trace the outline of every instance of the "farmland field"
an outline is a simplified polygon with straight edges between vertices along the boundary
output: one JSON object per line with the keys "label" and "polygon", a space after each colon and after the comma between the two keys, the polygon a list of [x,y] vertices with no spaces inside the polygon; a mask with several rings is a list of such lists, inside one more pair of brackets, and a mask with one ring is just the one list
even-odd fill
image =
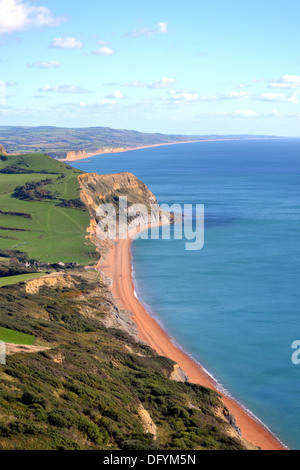
{"label": "farmland field", "polygon": [[0,287],[17,284],[19,283],[28,281],[28,280],[37,278],[42,276],[46,274],[44,273],[30,273],[28,274],[22,274],[14,276],[9,276],[1,278],[0,279]]}
{"label": "farmland field", "polygon": [[33,344],[35,340],[35,336],[14,331],[6,328],[0,327],[0,341],[7,343],[25,345],[33,345]]}
{"label": "farmland field", "polygon": [[[20,156],[0,157],[0,250],[19,250],[26,253],[30,259],[48,263],[65,262],[77,262],[81,264],[88,264],[94,261],[96,256],[95,247],[86,243],[86,230],[90,222],[90,214],[85,207],[74,207],[69,201],[80,201],[80,189],[77,177],[82,172],[42,154],[29,154]],[[15,194],[16,188],[23,188],[28,184],[36,183],[39,191],[43,191],[42,195],[26,197],[22,198]]]}

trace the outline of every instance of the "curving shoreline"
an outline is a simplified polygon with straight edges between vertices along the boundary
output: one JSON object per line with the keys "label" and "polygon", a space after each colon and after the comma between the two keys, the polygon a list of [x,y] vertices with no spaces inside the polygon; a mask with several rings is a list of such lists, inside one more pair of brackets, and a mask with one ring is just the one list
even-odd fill
{"label": "curving shoreline", "polygon": [[[220,394],[220,392],[217,382],[187,354],[176,346],[169,335],[165,332],[157,322],[146,310],[136,297],[134,283],[132,277],[132,263],[131,246],[132,240],[129,236],[126,240],[117,240],[115,244],[110,250],[104,261],[100,262],[99,266],[106,276],[112,279],[112,283],[111,290],[115,298],[121,307],[133,313],[132,318],[136,325],[138,330],[138,335],[141,340],[145,341],[159,354],[170,358],[176,362],[187,374],[191,382],[213,389]],[[252,444],[264,450],[287,450],[284,446],[260,421],[249,415],[245,409],[231,398],[222,395],[222,400],[236,420],[237,426],[241,429],[243,438]],[[141,229],[143,230],[150,228],[146,226]]]}
{"label": "curving shoreline", "polygon": [[[134,147],[130,147],[106,148],[102,148],[97,151],[85,153],[85,151],[79,151],[77,155],[75,151],[69,151],[65,159],[59,159],[59,161],[66,162],[71,162],[80,161],[91,157],[103,155],[119,154],[125,152],[158,147],[164,146],[185,144],[194,143],[217,142],[231,141],[252,140],[266,140],[266,138],[253,136],[255,137],[241,138],[229,138],[193,140],[174,142],[161,143],[155,144],[145,145]],[[276,139],[276,137],[268,137],[268,139]]]}

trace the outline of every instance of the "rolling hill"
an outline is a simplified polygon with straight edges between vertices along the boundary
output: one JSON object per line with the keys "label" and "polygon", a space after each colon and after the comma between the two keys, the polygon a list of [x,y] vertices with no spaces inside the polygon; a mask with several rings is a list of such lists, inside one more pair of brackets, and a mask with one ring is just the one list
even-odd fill
{"label": "rolling hill", "polygon": [[52,263],[63,262],[76,262],[80,264],[89,264],[97,258],[95,247],[87,244],[85,237],[87,228],[90,222],[89,212],[80,200],[80,186],[77,178],[82,172],[52,159],[48,156],[41,154],[31,154],[8,156],[1,154],[0,159],[0,250],[20,250],[36,261]]}

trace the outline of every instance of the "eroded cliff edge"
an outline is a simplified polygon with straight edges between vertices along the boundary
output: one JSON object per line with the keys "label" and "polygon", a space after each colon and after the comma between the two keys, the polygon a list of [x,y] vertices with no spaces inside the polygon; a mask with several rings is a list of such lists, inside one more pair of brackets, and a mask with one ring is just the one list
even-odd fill
{"label": "eroded cliff edge", "polygon": [[[147,187],[144,183],[131,173],[125,172],[124,173],[104,175],[100,175],[96,173],[92,173],[80,175],[78,178],[81,189],[81,200],[88,208],[91,216],[91,220],[87,237],[96,247],[101,257],[104,257],[107,252],[114,242],[113,240],[105,240],[101,237],[97,236],[99,218],[97,214],[98,207],[102,204],[111,204],[115,207],[117,216],[119,212],[119,196],[127,196],[128,207],[130,212],[130,207],[136,204],[141,204],[147,208],[149,213],[149,219],[144,218],[145,225],[150,220],[154,222],[166,220],[168,216],[164,213],[160,211],[150,216],[151,207],[158,206],[156,197]],[[136,227],[140,224],[143,219],[141,215],[130,217],[130,224],[134,227],[136,219]],[[118,227],[118,218],[117,220],[117,229]]]}
{"label": "eroded cliff edge", "polygon": [[93,152],[86,152],[85,150],[81,150],[75,151],[77,150],[67,152],[65,159],[61,159],[61,161],[69,162],[71,161],[75,161],[88,158],[92,156],[105,154],[120,153],[125,151],[129,149],[122,147],[103,147]]}
{"label": "eroded cliff edge", "polygon": [[8,155],[4,148],[2,144],[0,144],[0,154],[5,155],[3,156],[7,156]]}

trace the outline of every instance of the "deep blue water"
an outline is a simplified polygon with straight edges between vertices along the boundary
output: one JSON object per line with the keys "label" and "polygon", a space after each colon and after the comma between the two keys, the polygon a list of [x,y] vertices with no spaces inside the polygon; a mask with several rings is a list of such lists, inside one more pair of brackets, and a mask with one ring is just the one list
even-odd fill
{"label": "deep blue water", "polygon": [[134,268],[138,294],[177,342],[207,369],[238,400],[254,413],[285,443],[293,448],[300,449],[300,366],[291,364],[292,342],[300,338],[300,304],[299,300],[300,268],[300,140],[213,142],[158,147],[109,156],[99,156],[74,164],[86,172],[110,173],[129,171],[141,179],[156,195],[160,203],[205,203],[205,246],[200,252],[185,251],[185,241],[137,240],[132,245]]}

